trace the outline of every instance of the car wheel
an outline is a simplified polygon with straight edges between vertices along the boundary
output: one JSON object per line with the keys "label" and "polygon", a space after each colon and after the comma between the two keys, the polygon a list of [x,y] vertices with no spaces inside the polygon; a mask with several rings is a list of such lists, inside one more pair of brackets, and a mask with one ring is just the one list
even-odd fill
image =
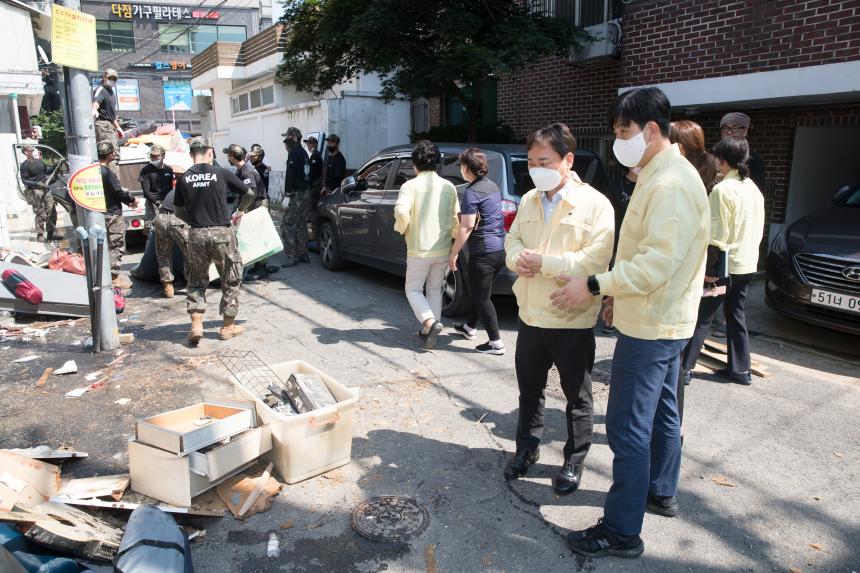
{"label": "car wheel", "polygon": [[465,262],[461,256],[457,270],[452,272],[447,268],[442,288],[443,302],[442,315],[448,317],[455,317],[464,314],[470,310],[471,305],[471,301],[467,294],[465,284],[465,274],[462,269],[462,266]]}
{"label": "car wheel", "polygon": [[343,264],[343,260],[339,251],[339,246],[338,239],[333,224],[328,221],[324,221],[320,226],[318,243],[321,260],[325,268],[332,271],[342,268]]}

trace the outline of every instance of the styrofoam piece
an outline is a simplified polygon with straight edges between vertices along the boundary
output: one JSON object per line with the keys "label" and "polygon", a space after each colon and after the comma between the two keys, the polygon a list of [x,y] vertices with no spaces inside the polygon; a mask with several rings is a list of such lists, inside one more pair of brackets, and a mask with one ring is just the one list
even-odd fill
{"label": "styrofoam piece", "polygon": [[55,375],[72,374],[78,372],[78,368],[76,362],[73,360],[69,360],[64,363],[60,368],[54,370],[53,373]]}

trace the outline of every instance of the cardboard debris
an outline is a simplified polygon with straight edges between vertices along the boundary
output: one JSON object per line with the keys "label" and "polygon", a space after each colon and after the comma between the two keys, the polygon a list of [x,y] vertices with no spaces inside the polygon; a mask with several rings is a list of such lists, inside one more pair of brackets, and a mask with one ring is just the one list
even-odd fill
{"label": "cardboard debris", "polygon": [[42,460],[47,459],[56,459],[87,458],[89,453],[76,451],[69,449],[53,449],[45,444],[31,448],[23,449],[10,449],[5,450],[25,457]]}
{"label": "cardboard debris", "polygon": [[7,450],[0,450],[0,510],[9,511],[17,504],[22,502],[36,504],[46,501],[50,497],[56,494],[60,486],[60,469],[56,466],[11,452]]}
{"label": "cardboard debris", "polygon": [[121,475],[103,476],[99,476],[88,478],[73,479],[63,486],[53,499],[65,497],[72,499],[87,499],[103,497],[110,497],[119,502],[130,482],[130,474],[119,474]]}
{"label": "cardboard debris", "polygon": [[89,387],[84,387],[82,388],[77,388],[66,393],[65,396],[67,398],[75,398],[81,396],[88,391]]}
{"label": "cardboard debris", "polygon": [[[54,495],[49,501],[63,503],[67,505],[109,509],[115,509],[133,511],[144,504],[117,501],[108,501],[97,499],[92,499],[82,500],[61,498]],[[223,517],[224,513],[223,509],[220,510],[211,508],[183,507],[162,504],[154,506],[167,513],[184,514],[196,516],[211,517]]]}
{"label": "cardboard debris", "polygon": [[73,360],[69,360],[64,363],[61,367],[53,371],[54,375],[72,374],[78,372],[78,368],[76,362]]}
{"label": "cardboard debris", "polygon": [[61,553],[99,561],[111,561],[116,554],[122,535],[121,530],[96,517],[61,503],[45,502],[33,505],[18,503],[21,512],[0,512],[0,521],[15,521],[33,524],[24,534],[28,539]]}
{"label": "cardboard debris", "polygon": [[[255,514],[267,511],[272,505],[282,486],[282,484],[268,474],[265,482],[261,482],[261,477],[252,477],[245,475],[238,475],[233,477],[216,487],[217,494],[234,516],[243,519]],[[241,508],[261,483],[260,493],[257,498],[245,512],[240,515]]]}
{"label": "cardboard debris", "polygon": [[119,342],[122,344],[129,344],[134,342],[135,338],[133,333],[121,333],[119,336]]}

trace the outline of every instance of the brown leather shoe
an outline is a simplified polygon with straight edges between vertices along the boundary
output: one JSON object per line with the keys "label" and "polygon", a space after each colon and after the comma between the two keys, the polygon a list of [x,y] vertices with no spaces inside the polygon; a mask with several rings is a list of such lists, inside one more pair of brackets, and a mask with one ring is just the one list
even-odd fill
{"label": "brown leather shoe", "polygon": [[231,317],[225,316],[223,320],[223,324],[219,332],[219,340],[228,340],[243,333],[245,329],[235,323],[235,317]]}

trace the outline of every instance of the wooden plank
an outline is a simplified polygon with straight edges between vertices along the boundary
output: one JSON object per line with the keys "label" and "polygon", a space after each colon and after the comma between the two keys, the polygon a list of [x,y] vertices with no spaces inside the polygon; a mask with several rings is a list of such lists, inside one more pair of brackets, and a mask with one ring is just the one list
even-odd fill
{"label": "wooden plank", "polygon": [[66,484],[57,494],[58,497],[62,497],[76,499],[86,499],[110,496],[117,501],[121,499],[123,494],[130,482],[130,478],[129,474],[119,474],[121,475],[101,476],[87,478],[73,479]]}
{"label": "wooden plank", "polygon": [[706,339],[704,345],[706,349],[723,354],[728,354],[728,349],[726,344],[709,339]]}
{"label": "wooden plank", "polygon": [[45,369],[43,373],[36,383],[36,386],[40,387],[44,385],[52,373],[53,373],[54,369],[49,367]]}
{"label": "wooden plank", "polygon": [[[61,502],[70,505],[97,508],[127,510],[132,511],[142,506],[141,504],[117,501],[108,501],[97,499],[69,499],[55,496],[49,500],[53,502]],[[190,507],[183,507],[161,504],[154,506],[167,513],[184,514],[196,516],[211,517],[224,517],[224,511],[220,510]],[[0,522],[5,514],[0,512]]]}
{"label": "wooden plank", "polygon": [[23,449],[11,449],[5,450],[25,457],[42,460],[51,459],[56,459],[87,458],[89,453],[71,450],[59,449],[54,450],[47,446],[36,446],[38,447]]}
{"label": "wooden plank", "polygon": [[16,454],[7,450],[0,450],[0,510],[9,511],[18,503],[39,503],[45,501],[59,490],[60,484],[60,469],[56,466],[37,460]]}

